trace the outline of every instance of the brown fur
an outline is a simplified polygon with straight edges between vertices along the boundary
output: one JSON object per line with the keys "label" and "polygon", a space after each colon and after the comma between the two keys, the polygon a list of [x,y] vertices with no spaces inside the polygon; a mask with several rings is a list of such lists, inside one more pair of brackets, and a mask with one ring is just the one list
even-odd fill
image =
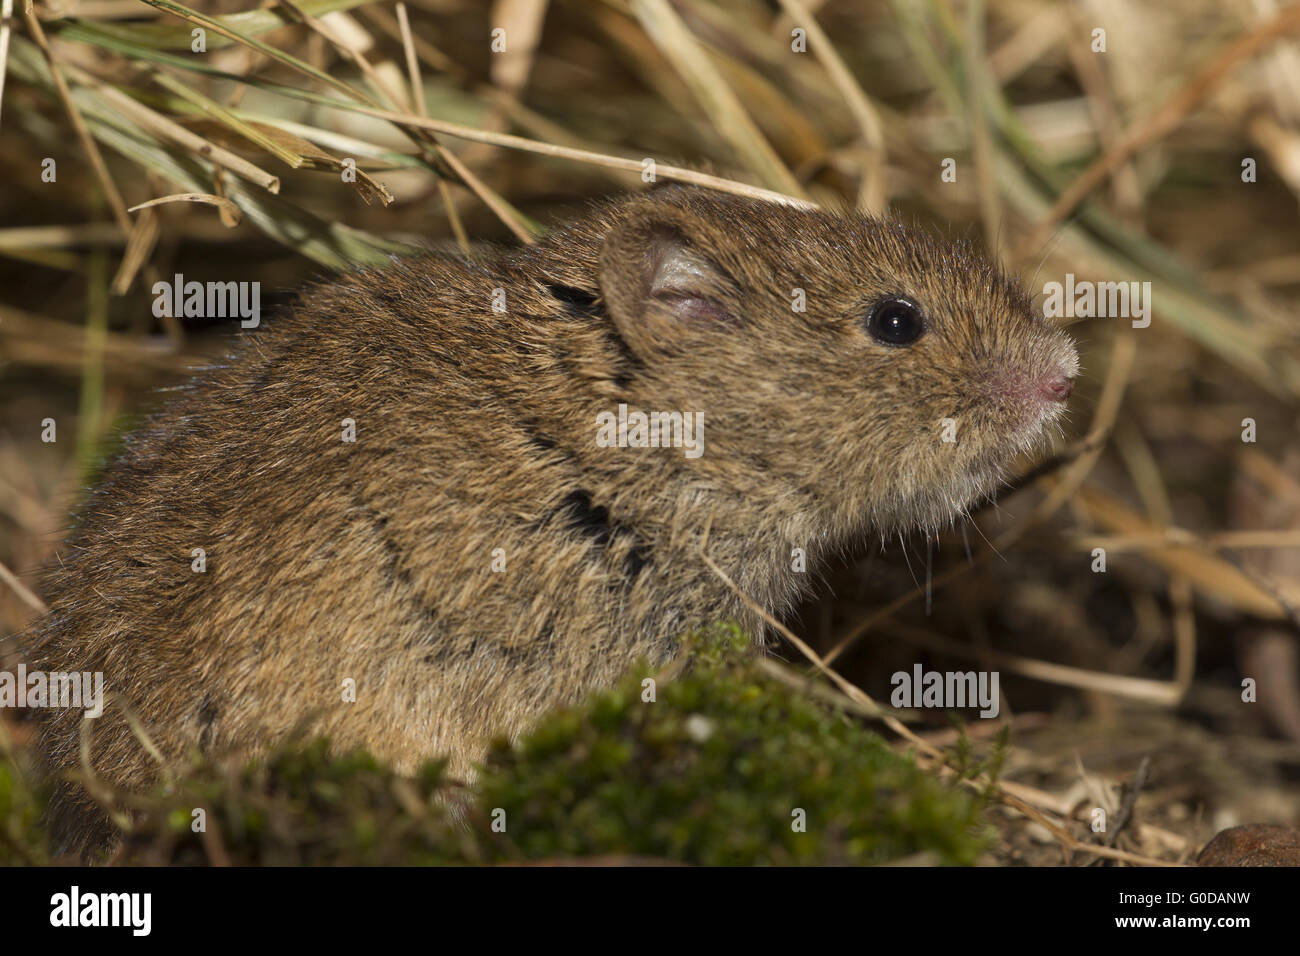
{"label": "brown fur", "polygon": [[[828,557],[861,544],[868,533],[944,525],[996,485],[1005,466],[1040,437],[1061,406],[1027,399],[1024,383],[1076,371],[1074,351],[1065,335],[1034,318],[1021,288],[966,250],[897,225],[673,188],[603,206],[531,247],[472,262],[430,255],[312,287],[288,313],[245,335],[228,363],[205,371],[135,436],[91,496],[46,590],[53,610],[27,637],[30,669],[103,671],[108,689],[126,698],[169,760],[196,748],[257,753],[303,724],[344,748],[360,746],[403,769],[448,752],[453,772],[468,776],[490,733],[516,734],[540,713],[609,682],[637,658],[667,659],[678,635],[718,619],[737,619],[761,640],[764,626],[698,558],[702,531],[710,521],[709,553],[749,596],[774,615],[787,611]],[[704,411],[704,455],[691,461],[679,448],[597,448],[595,415],[622,402],[635,410]],[[99,776],[126,788],[146,786],[157,774],[114,703],[95,724],[93,762]],[[882,346],[862,330],[870,305],[887,294],[907,294],[925,309],[929,331],[910,347]],[[108,832],[79,788],[63,789],[57,814],[70,848],[102,847]],[[79,711],[47,711],[41,737],[53,769],[77,767]],[[810,575],[791,571],[791,548],[807,549]],[[940,442],[942,418],[959,421],[957,444]],[[357,443],[341,442],[342,419],[356,419]],[[206,549],[207,573],[190,570],[193,548]],[[791,311],[793,288],[807,290],[807,312]],[[506,290],[508,313],[491,311],[493,289]],[[341,702],[341,683],[356,680],[358,702]],[[489,569],[495,548],[505,549],[507,571]]]}

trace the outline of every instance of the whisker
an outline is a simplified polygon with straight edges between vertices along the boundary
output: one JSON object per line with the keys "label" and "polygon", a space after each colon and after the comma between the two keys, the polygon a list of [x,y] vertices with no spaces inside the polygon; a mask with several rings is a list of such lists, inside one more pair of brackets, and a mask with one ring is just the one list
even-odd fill
{"label": "whisker", "polygon": [[999,551],[993,543],[983,532],[976,521],[971,522],[977,532],[989,547],[992,552],[1005,563],[1010,563],[1006,557]]}
{"label": "whisker", "polygon": [[925,595],[925,613],[927,617],[931,616],[932,606],[932,543],[934,539],[932,535],[927,532],[926,539]]}
{"label": "whisker", "polygon": [[905,542],[901,531],[899,531],[898,536],[900,544],[907,567],[918,590],[921,590],[921,584],[916,575],[912,567]]}

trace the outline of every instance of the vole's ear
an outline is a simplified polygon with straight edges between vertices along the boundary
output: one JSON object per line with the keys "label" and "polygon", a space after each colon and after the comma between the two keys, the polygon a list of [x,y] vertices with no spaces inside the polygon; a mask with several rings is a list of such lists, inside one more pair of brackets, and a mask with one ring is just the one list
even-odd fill
{"label": "vole's ear", "polygon": [[733,305],[736,283],[706,252],[700,225],[687,216],[658,210],[622,221],[606,237],[599,261],[600,288],[614,322],[622,338],[638,353],[668,350],[699,333],[736,322]]}

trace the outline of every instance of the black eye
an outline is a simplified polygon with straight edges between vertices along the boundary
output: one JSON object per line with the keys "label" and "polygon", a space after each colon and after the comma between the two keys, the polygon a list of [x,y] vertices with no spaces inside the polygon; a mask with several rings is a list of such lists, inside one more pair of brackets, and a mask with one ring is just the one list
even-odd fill
{"label": "black eye", "polygon": [[885,344],[896,346],[910,345],[920,338],[925,328],[920,308],[914,303],[901,297],[893,297],[884,300],[875,305],[867,318],[866,325],[867,331],[876,339]]}

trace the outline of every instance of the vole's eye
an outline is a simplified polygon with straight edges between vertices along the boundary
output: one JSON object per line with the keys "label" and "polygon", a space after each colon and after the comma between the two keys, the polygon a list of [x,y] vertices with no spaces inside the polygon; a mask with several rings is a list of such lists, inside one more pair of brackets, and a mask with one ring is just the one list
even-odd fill
{"label": "vole's eye", "polygon": [[900,297],[892,297],[882,300],[873,307],[866,320],[866,329],[875,339],[887,345],[900,346],[911,345],[926,331],[920,308],[915,303]]}

